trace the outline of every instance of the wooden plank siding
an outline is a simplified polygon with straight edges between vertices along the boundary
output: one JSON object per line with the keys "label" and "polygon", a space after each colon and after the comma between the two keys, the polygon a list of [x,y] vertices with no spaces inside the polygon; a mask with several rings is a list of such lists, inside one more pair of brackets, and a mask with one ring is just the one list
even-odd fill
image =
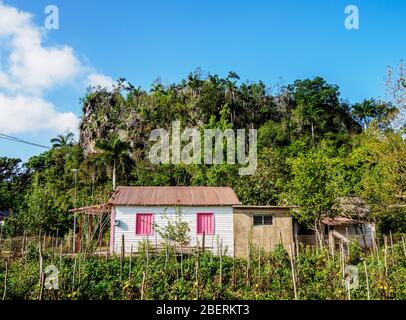
{"label": "wooden plank siding", "polygon": [[[164,241],[155,230],[151,236],[142,236],[136,234],[136,213],[153,213],[154,224],[161,226],[166,226],[167,220],[161,215],[166,211],[166,216],[170,219],[175,217],[175,207],[151,206],[114,206],[114,219],[120,221],[118,226],[114,226],[114,232],[112,235],[112,250],[117,253],[121,251],[122,234],[124,235],[125,243],[125,252],[129,254],[132,244],[134,252],[136,252],[139,244],[148,239],[153,247],[157,243],[158,247],[163,247]],[[197,213],[214,213],[214,235],[205,235],[205,247],[209,250],[213,245],[213,252],[217,254],[217,238],[223,241],[223,252],[227,247],[227,255],[233,255],[233,210],[232,206],[215,207],[209,206],[182,206],[182,221],[189,223],[190,233],[190,245],[195,247],[198,239],[200,245],[202,245],[202,235],[197,235]]]}

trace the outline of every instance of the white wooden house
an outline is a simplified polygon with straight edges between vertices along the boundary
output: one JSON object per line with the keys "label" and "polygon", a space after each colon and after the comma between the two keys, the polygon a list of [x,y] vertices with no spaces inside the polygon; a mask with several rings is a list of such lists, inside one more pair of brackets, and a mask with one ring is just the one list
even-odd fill
{"label": "white wooden house", "polygon": [[81,240],[84,234],[97,241],[101,250],[101,237],[103,233],[104,217],[109,217],[110,233],[109,247],[111,253],[122,253],[122,242],[125,254],[138,251],[140,245],[147,240],[151,244],[151,249],[164,247],[165,241],[159,233],[169,222],[177,219],[177,212],[181,211],[181,221],[187,223],[189,228],[189,242],[184,249],[186,250],[204,244],[205,250],[210,250],[217,254],[221,245],[223,254],[241,256],[246,256],[248,244],[259,246],[265,249],[272,249],[277,244],[281,244],[288,248],[293,241],[292,217],[290,215],[290,207],[258,206],[242,206],[233,189],[226,187],[130,187],[120,186],[114,192],[108,203],[80,208],[70,209],[75,215],[77,223],[75,249],[77,253],[81,247]]}
{"label": "white wooden house", "polygon": [[122,241],[124,235],[125,253],[130,252],[132,245],[135,252],[140,243],[146,240],[159,246],[165,243],[153,226],[164,227],[169,219],[176,219],[176,208],[181,208],[182,220],[188,223],[190,230],[190,246],[196,246],[198,240],[201,246],[204,232],[205,247],[216,252],[217,248],[217,240],[222,241],[223,248],[229,255],[233,254],[234,247],[233,214],[233,205],[241,205],[232,188],[222,187],[118,187],[109,202],[111,206],[110,225],[110,253],[121,252]]}

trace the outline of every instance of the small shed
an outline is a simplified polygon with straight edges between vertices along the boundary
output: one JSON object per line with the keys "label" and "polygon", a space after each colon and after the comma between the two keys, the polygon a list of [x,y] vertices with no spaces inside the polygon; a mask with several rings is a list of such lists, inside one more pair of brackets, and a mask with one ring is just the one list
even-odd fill
{"label": "small shed", "polygon": [[277,244],[282,244],[289,253],[289,244],[293,243],[293,235],[292,218],[290,214],[291,207],[263,206],[250,206],[236,205],[234,208],[234,218],[235,256],[246,257],[248,254],[248,246],[259,247],[268,250],[273,250]]}
{"label": "small shed", "polygon": [[346,243],[356,240],[360,246],[366,248],[370,248],[373,244],[373,232],[375,232],[375,225],[369,222],[340,216],[341,217],[330,218],[326,218],[322,219],[322,223],[325,227],[325,234],[329,234],[327,235],[336,242],[341,240]]}
{"label": "small shed", "polygon": [[[372,246],[373,242],[373,234],[375,231],[375,224],[367,219],[371,210],[368,205],[359,197],[352,196],[350,197],[341,197],[336,199],[336,204],[333,209],[335,217],[323,216],[320,222],[319,234],[325,244],[334,244],[338,246],[341,240],[345,243],[356,240],[361,247],[368,248]],[[294,231],[295,237],[299,242],[310,245],[316,245],[320,240],[316,235],[315,231],[307,228],[299,223],[298,221],[294,221]]]}

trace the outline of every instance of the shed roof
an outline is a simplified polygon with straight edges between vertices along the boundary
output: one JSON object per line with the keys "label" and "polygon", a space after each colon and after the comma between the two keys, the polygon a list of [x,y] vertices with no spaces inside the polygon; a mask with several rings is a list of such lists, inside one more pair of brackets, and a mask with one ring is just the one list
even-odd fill
{"label": "shed roof", "polygon": [[326,225],[332,226],[337,225],[345,225],[361,223],[365,223],[366,221],[355,220],[347,217],[341,217],[329,218],[327,217],[322,219],[322,223]]}
{"label": "shed roof", "polygon": [[154,206],[159,206],[166,205],[171,206],[175,205],[194,206],[229,206],[241,204],[233,189],[226,187],[157,187],[153,186],[145,187],[135,187],[120,186],[116,190],[108,203],[114,205],[131,205]]}

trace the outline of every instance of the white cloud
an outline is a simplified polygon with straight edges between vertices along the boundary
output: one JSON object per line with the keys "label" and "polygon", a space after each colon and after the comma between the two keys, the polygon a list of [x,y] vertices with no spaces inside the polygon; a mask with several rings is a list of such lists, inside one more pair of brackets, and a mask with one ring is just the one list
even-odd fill
{"label": "white cloud", "polygon": [[0,132],[16,133],[33,132],[43,130],[49,130],[60,132],[70,129],[76,131],[78,121],[77,116],[70,112],[58,112],[53,104],[45,100],[44,94],[59,86],[65,86],[71,84],[81,84],[84,90],[90,84],[111,88],[112,84],[111,78],[98,73],[80,61],[71,47],[67,46],[46,46],[43,41],[46,34],[45,29],[34,24],[31,14],[19,10],[13,7],[4,4],[0,1]]}
{"label": "white cloud", "polygon": [[107,76],[101,74],[95,73],[93,73],[88,76],[88,86],[105,88],[110,90],[112,89],[114,84],[114,80],[111,78]]}
{"label": "white cloud", "polygon": [[65,130],[69,130],[73,132],[77,131],[78,125],[78,118],[71,112],[65,112],[61,113],[56,111],[53,104],[42,99],[43,98],[24,96],[20,95],[14,96],[8,96],[0,92],[0,126],[1,132],[8,134],[14,134],[28,131],[33,132],[48,130],[59,132],[64,132]]}
{"label": "white cloud", "polygon": [[4,39],[3,50],[7,50],[8,55],[4,63],[1,64],[3,69],[0,73],[1,84],[5,90],[14,91],[15,90],[37,94],[56,85],[64,84],[67,81],[72,80],[82,72],[84,68],[74,53],[73,49],[67,46],[59,47],[45,47],[42,42],[45,30],[33,24],[31,15],[17,10],[16,8],[7,6],[0,4],[0,36]]}

